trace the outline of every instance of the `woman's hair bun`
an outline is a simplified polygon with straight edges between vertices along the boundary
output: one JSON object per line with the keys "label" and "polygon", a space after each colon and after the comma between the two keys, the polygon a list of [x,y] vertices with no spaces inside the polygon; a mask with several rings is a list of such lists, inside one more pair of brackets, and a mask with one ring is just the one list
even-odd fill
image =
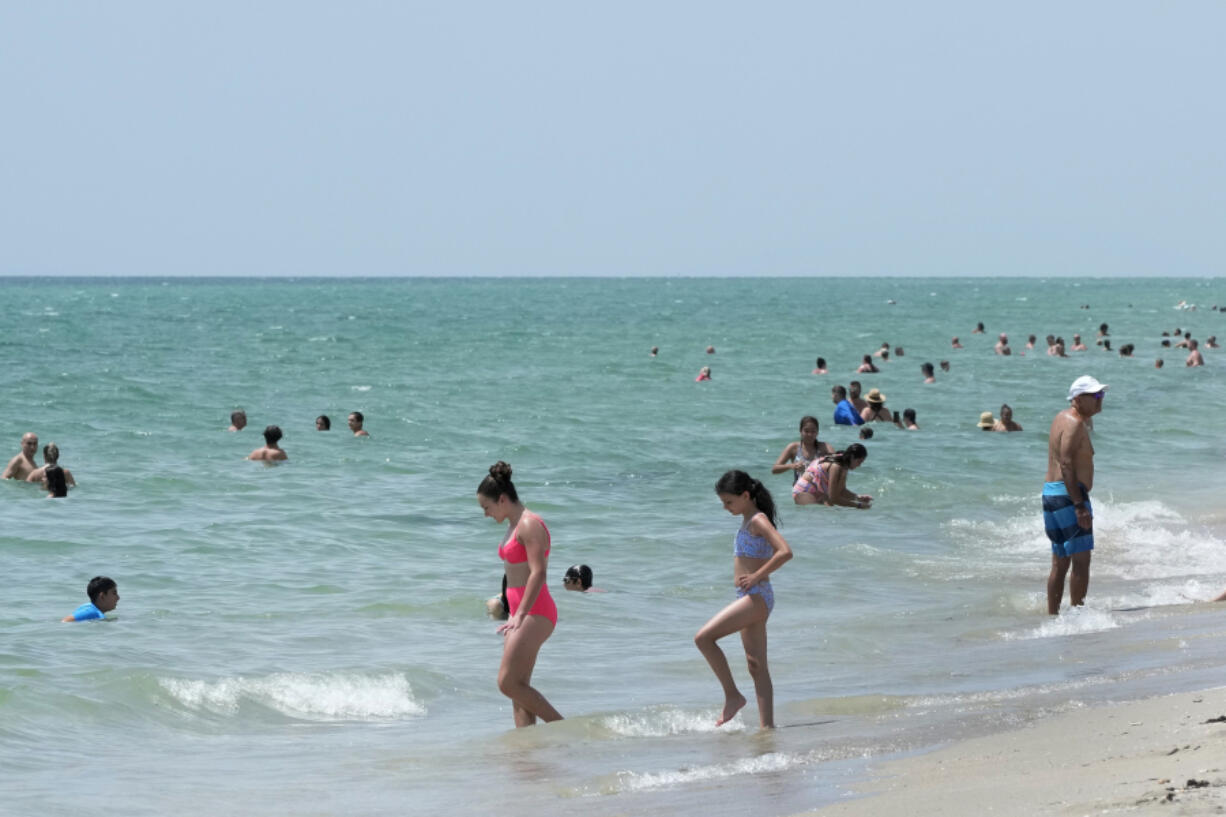
{"label": "woman's hair bun", "polygon": [[489,473],[492,478],[501,483],[510,483],[512,475],[512,467],[507,463],[500,460],[489,468]]}

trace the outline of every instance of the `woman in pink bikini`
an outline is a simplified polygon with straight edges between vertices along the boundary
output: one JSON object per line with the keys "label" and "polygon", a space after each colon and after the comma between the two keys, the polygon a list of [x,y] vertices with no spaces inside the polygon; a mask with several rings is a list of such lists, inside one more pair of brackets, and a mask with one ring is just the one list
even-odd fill
{"label": "woman in pink bikini", "polygon": [[505,636],[503,655],[498,675],[498,689],[512,701],[516,727],[534,725],[538,717],[547,722],[561,720],[562,716],[530,683],[539,650],[557,624],[557,608],[547,588],[546,575],[551,536],[541,518],[524,507],[511,480],[512,470],[510,464],[500,461],[493,465],[477,489],[477,499],[486,516],[499,523],[508,522],[508,532],[498,551],[505,564],[509,620],[496,631]]}

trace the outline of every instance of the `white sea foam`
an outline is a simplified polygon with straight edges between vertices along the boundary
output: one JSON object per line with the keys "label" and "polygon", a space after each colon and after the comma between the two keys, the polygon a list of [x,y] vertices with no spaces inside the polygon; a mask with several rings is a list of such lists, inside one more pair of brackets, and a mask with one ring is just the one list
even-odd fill
{"label": "white sea foam", "polygon": [[1006,640],[1021,640],[1078,635],[1115,629],[1120,626],[1116,617],[1110,612],[1087,607],[1070,607],[1063,611],[1061,615],[1051,617],[1038,627],[1020,632],[1006,632],[1001,635]]}
{"label": "white sea foam", "polygon": [[189,709],[235,714],[244,700],[270,708],[288,716],[313,720],[351,720],[384,719],[425,715],[426,708],[414,698],[407,678],[398,673],[371,676],[358,674],[315,674],[278,673],[261,677],[229,677],[212,681],[172,678],[159,679],[160,686]]}
{"label": "white sea foam", "polygon": [[372,389],[372,385],[354,385],[356,386],[351,386],[351,390],[358,392],[367,392]]}
{"label": "white sea foam", "polygon": [[760,756],[729,762],[661,772],[620,772],[617,776],[617,783],[609,793],[632,791],[645,791],[669,788],[692,783],[749,774],[755,774],[785,771],[812,762],[809,756],[786,753],[769,753]]}
{"label": "white sea foam", "polygon": [[[1226,542],[1207,528],[1192,527],[1177,511],[1159,500],[1119,502],[1097,497],[1093,500],[1095,536],[1094,574],[1138,581],[1226,574]],[[1031,559],[1049,546],[1034,497],[1030,497],[1016,514],[999,521],[953,519],[946,524],[954,538],[976,548],[976,554]],[[1177,587],[1167,586],[1172,592],[1157,592],[1148,598],[1133,600],[1133,604],[1162,604],[1185,603],[1186,599],[1177,599]]]}
{"label": "white sea foam", "polygon": [[643,713],[611,715],[600,720],[602,726],[619,735],[631,737],[655,737],[721,731],[744,731],[744,725],[740,716],[728,724],[718,727],[714,725],[719,713],[715,710],[700,712],[685,711],[676,709],[658,709]]}

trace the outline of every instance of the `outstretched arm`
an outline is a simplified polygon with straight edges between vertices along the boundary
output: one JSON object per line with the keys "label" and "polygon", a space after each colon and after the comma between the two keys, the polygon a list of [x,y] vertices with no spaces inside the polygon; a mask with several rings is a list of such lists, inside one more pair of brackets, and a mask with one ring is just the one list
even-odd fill
{"label": "outstretched arm", "polygon": [[826,504],[843,506],[845,507],[866,508],[871,501],[870,497],[857,495],[849,490],[846,486],[848,469],[839,463],[835,462],[831,464],[829,476],[830,480],[830,488]]}
{"label": "outstretched arm", "polygon": [[796,472],[803,470],[802,464],[798,462],[794,462],[799,445],[799,442],[792,442],[784,448],[776,462],[771,466],[771,474],[777,474],[790,470]]}

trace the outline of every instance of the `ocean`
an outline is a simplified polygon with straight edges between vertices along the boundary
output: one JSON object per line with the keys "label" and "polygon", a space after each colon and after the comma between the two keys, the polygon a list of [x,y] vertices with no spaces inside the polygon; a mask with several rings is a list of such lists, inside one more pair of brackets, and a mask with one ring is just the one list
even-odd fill
{"label": "ocean", "polygon": [[[0,652],[0,814],[51,817],[101,807],[126,815],[182,814],[203,806],[225,815],[560,814],[789,814],[841,799],[874,762],[1090,703],[1219,685],[1226,667],[1226,605],[1197,603],[1226,590],[1225,444],[1216,415],[1226,396],[1222,353],[1205,348],[1206,367],[1184,368],[1184,351],[1161,348],[1162,333],[1184,328],[1203,341],[1226,327],[1224,279],[40,279],[0,278],[0,337],[6,372],[0,392],[0,454],[9,459],[28,430],[56,444],[79,485],[66,500],[47,501],[33,484],[0,483],[0,553],[5,581]],[[700,626],[733,598],[731,544],[740,520],[723,511],[712,486],[728,468],[746,469],[772,489],[795,558],[773,577],[777,603],[768,627],[778,730],[761,732],[738,638],[722,641],[749,705],[731,725],[715,728],[721,689],[691,640]],[[568,719],[520,731],[494,681],[502,645],[483,603],[499,589],[501,528],[483,517],[474,492],[491,463],[510,461],[522,499],[552,530],[549,581],[561,621],[542,651],[532,681]],[[1087,606],[1052,619],[1044,610],[1050,549],[1039,516],[1049,423],[1082,373],[1111,385],[1094,429],[1096,541]],[[769,469],[807,413],[821,419],[820,437],[841,449],[857,437],[831,421],[830,385],[855,379],[884,392],[889,409],[915,408],[920,432],[879,425],[850,487],[876,498],[870,511],[792,505],[789,476]],[[63,624],[99,573],[116,579],[122,597],[112,621]],[[273,467],[244,460],[268,424],[280,425],[289,461]],[[1043,354],[1043,336],[1080,333],[1091,348],[1060,360]],[[1008,402],[1024,432],[987,435],[975,423]],[[565,567],[591,564],[600,594],[562,591]],[[861,357],[884,343],[905,348],[876,374],[853,375]],[[1131,360],[1092,345],[1103,321],[1115,346],[1136,344]],[[370,438],[353,438],[344,422],[361,410]],[[1015,355],[993,355],[996,333],[1008,332]],[[242,408],[251,425],[228,434],[229,412]],[[919,364],[951,362],[925,385]],[[333,431],[314,431],[318,414],[331,416]],[[1040,348],[1021,356],[1027,334],[1038,335]],[[821,355],[831,374],[809,374]]]}

